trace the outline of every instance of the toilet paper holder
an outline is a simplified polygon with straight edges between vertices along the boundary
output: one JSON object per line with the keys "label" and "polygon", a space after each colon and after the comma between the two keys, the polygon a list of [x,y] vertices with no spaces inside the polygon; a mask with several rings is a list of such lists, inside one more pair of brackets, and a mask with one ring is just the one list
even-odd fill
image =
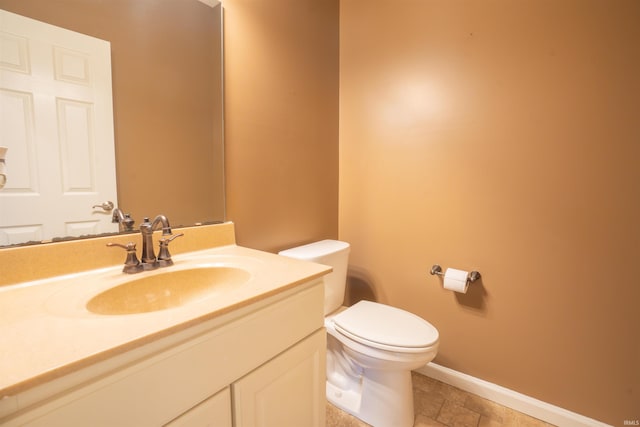
{"label": "toilet paper holder", "polygon": [[[467,276],[467,282],[472,283],[479,279],[482,276],[479,272],[474,270],[474,271],[469,272]],[[430,270],[430,274],[433,275],[444,276],[445,273],[443,271],[441,266],[437,264],[434,264]]]}

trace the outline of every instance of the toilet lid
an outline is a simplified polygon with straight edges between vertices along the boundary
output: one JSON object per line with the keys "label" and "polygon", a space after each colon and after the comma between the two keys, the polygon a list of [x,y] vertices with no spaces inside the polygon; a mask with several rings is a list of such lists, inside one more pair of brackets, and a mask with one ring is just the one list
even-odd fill
{"label": "toilet lid", "polygon": [[419,348],[430,347],[438,341],[439,335],[437,329],[422,318],[404,310],[378,303],[367,301],[361,301],[333,317],[334,324],[337,330],[350,338],[367,345],[385,349],[389,347],[410,348]]}

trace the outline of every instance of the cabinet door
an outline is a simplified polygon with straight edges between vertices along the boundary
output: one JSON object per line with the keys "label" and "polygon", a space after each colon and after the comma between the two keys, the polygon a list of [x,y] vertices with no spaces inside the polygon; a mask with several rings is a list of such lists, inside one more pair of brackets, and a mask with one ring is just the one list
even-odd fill
{"label": "cabinet door", "polygon": [[230,389],[227,387],[183,414],[169,423],[164,427],[232,427]]}
{"label": "cabinet door", "polygon": [[326,334],[323,328],[255,370],[232,385],[236,427],[301,427],[324,427],[326,406],[325,389],[325,370]]}

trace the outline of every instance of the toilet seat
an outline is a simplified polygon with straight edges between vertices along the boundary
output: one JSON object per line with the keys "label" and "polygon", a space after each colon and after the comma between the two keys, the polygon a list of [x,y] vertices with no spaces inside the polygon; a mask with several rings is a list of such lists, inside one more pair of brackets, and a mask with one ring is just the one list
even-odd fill
{"label": "toilet seat", "polygon": [[353,340],[365,345],[384,350],[409,353],[421,352],[437,343],[439,336],[437,329],[425,320],[404,310],[378,303],[363,300],[334,316],[333,323],[336,331]]}

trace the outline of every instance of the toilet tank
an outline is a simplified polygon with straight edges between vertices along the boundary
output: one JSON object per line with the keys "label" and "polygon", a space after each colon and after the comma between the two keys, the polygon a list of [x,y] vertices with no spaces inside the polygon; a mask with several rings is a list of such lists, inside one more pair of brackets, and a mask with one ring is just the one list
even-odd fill
{"label": "toilet tank", "polygon": [[324,310],[325,316],[339,308],[343,304],[346,285],[346,281],[348,261],[350,246],[348,243],[336,240],[323,240],[317,242],[281,251],[279,255],[297,259],[309,261],[331,266],[334,270],[324,277],[324,289],[325,293]]}

